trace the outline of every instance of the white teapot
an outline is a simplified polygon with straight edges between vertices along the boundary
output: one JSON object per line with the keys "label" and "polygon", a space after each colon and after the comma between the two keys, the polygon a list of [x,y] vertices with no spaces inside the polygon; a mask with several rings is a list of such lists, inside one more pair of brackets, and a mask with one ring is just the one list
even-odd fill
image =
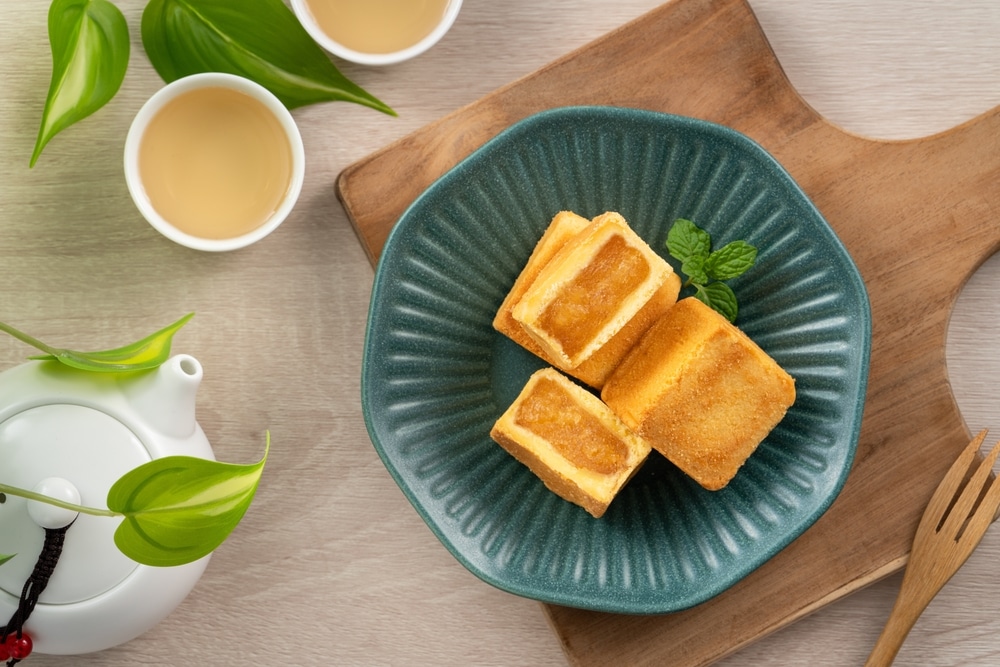
{"label": "white teapot", "polygon": [[[176,355],[154,370],[119,374],[82,372],[53,361],[31,361],[0,373],[0,482],[80,505],[104,509],[109,488],[126,472],[154,459],[178,454],[214,460],[212,448],[195,418],[195,397],[203,375],[200,363],[190,355]],[[122,519],[87,515],[7,494],[0,504],[0,554],[17,554],[0,567],[0,626],[16,611],[23,585],[32,571],[45,539],[45,529],[68,526],[60,558],[23,629],[33,640],[34,652],[53,654],[77,654],[107,649],[142,634],[168,615],[191,591],[207,565],[209,556],[179,567],[154,567],[138,564],[119,552],[112,537]]]}

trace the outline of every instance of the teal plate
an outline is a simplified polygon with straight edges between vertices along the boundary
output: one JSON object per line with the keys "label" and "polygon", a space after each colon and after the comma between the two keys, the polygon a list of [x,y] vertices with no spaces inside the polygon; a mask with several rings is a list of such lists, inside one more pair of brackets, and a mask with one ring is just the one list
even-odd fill
{"label": "teal plate", "polygon": [[[621,613],[663,613],[691,607],[724,591],[781,550],[823,514],[842,488],[854,458],[867,382],[871,320],[866,290],[854,264],[835,234],[785,170],[757,144],[731,129],[694,119],[620,108],[572,107],[538,113],[503,132],[430,186],[401,217],[384,247],[372,294],[362,373],[362,407],[373,444],[403,492],[448,550],[475,575],[500,589],[548,603]],[[711,233],[715,245],[742,238],[760,248],[756,267],[731,283],[742,304],[737,324],[796,379],[798,399],[725,490],[707,492],[654,452],[599,520],[558,497],[488,436],[491,426],[542,362],[492,329],[493,316],[553,215],[564,208],[591,217],[609,210],[620,211],[639,235],[664,256],[666,233],[675,218],[688,218]]]}

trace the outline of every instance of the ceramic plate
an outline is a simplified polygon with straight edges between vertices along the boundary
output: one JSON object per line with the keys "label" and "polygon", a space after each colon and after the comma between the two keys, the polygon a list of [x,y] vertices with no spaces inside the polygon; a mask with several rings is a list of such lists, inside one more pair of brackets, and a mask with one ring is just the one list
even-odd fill
{"label": "ceramic plate", "polygon": [[[781,166],[754,142],[730,129],[693,119],[619,108],[573,107],[542,112],[507,129],[433,184],[402,216],[385,245],[374,283],[362,371],[362,405],[373,444],[406,496],[452,554],[478,577],[504,590],[548,603],[623,613],[663,613],[691,607],[725,590],[777,553],[816,520],[837,496],[851,467],[860,427],[870,345],[870,313],[865,287],[849,255],[822,217]],[[675,218],[688,218],[711,233],[715,245],[742,238],[760,248],[756,267],[731,283],[741,303],[738,325],[796,378],[798,400],[725,490],[706,492],[655,452],[599,520],[553,494],[527,469],[491,440],[488,430],[542,362],[492,329],[492,318],[553,215],[564,208],[589,217],[614,209],[663,257],[666,234]]]}

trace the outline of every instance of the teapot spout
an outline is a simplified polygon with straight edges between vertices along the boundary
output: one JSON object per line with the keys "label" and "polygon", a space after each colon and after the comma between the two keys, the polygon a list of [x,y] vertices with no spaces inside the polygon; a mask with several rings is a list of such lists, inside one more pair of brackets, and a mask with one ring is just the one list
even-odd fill
{"label": "teapot spout", "polygon": [[194,356],[180,354],[172,357],[155,370],[135,379],[134,383],[127,391],[131,403],[148,424],[166,435],[182,438],[190,437],[197,430],[195,404],[197,391],[203,376],[202,366]]}

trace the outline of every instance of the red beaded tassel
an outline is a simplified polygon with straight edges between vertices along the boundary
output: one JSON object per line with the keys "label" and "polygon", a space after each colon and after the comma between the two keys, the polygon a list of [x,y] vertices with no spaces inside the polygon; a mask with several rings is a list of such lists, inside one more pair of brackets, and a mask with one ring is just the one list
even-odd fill
{"label": "red beaded tassel", "polygon": [[34,609],[41,594],[47,585],[62,552],[66,532],[71,524],[61,528],[53,529],[46,529],[43,548],[32,572],[22,589],[18,607],[6,625],[0,629],[0,661],[6,660],[7,667],[12,667],[29,656],[33,647],[31,637],[23,631],[23,626]]}

